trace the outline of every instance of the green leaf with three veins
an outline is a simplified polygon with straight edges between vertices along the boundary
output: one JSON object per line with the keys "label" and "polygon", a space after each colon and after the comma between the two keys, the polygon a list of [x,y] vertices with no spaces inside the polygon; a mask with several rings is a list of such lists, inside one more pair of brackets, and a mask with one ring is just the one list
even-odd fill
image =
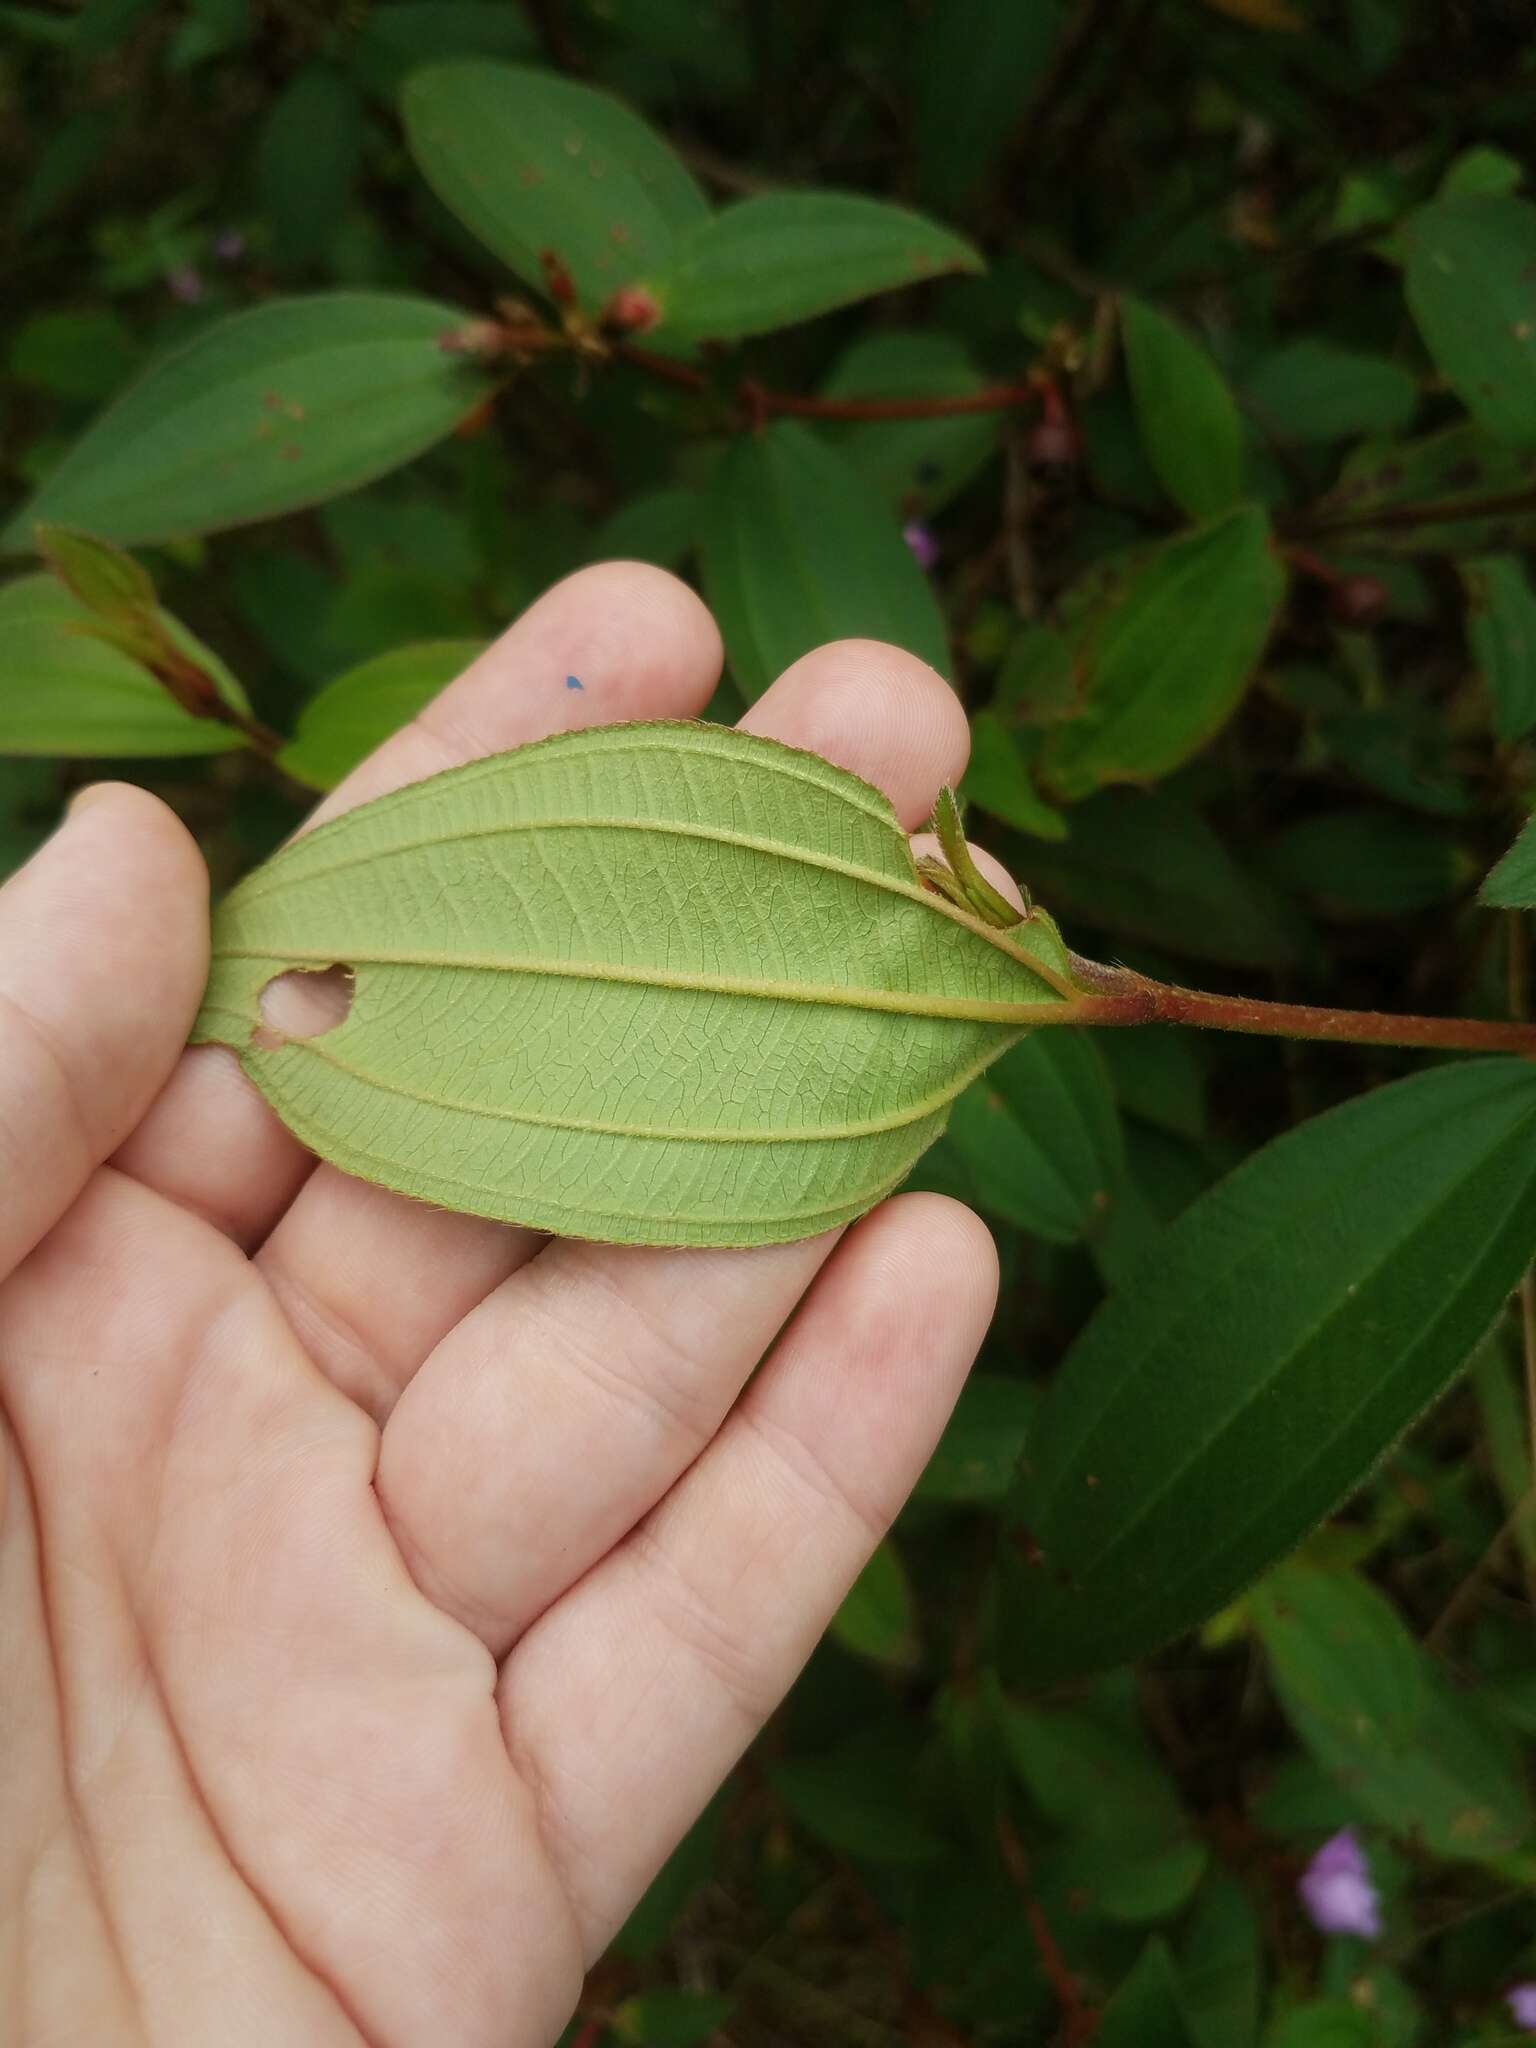
{"label": "green leaf with three veins", "polygon": [[1138,1656],[1191,1627],[1224,1604],[1341,1502],[1463,1367],[1536,1249],[1536,1067],[1512,1058],[1447,1063],[1346,1104],[1269,1144],[1183,1213],[1086,1326],[1052,1386],[1008,1513],[1018,1541],[1005,1553],[1006,1650],[1019,1681],[1042,1684]]}
{"label": "green leaf with three veins", "polygon": [[409,722],[444,686],[460,674],[482,650],[482,643],[472,640],[439,640],[400,647],[360,663],[329,682],[303,706],[292,739],[278,757],[279,766],[314,789],[330,790],[382,742]]}
{"label": "green leaf with three veins", "polygon": [[38,521],[85,529],[102,539],[128,545],[204,534],[271,517],[337,496],[407,462],[444,437],[495,387],[484,373],[441,347],[442,335],[463,326],[467,315],[447,305],[400,295],[343,292],[276,301],[216,322],[157,362],[95,421],[0,538],[10,551],[31,550]]}
{"label": "green leaf with three veins", "polygon": [[670,269],[647,274],[645,283],[661,309],[660,330],[678,341],[733,340],[782,328],[850,303],[947,272],[982,270],[984,260],[970,244],[946,228],[907,209],[860,195],[824,191],[767,194],[745,199],[695,224],[680,237]]}
{"label": "green leaf with three veins", "polygon": [[[227,752],[246,743],[233,725],[186,712],[143,664],[95,635],[93,613],[49,574],[21,578],[0,590],[0,754],[98,758],[172,757]],[[220,662],[178,622],[159,611],[160,629],[213,681],[221,696],[247,710],[242,691]]]}
{"label": "green leaf with three veins", "polygon": [[1082,714],[1049,729],[1042,754],[1041,776],[1048,789],[1070,801],[1113,782],[1150,782],[1164,777],[1210,740],[1236,709],[1262,655],[1285,588],[1285,573],[1273,547],[1267,517],[1257,505],[1244,505],[1157,548],[1125,588],[1075,622],[1073,658],[1084,687]]}
{"label": "green leaf with three veins", "polygon": [[1536,1825],[1513,1738],[1472,1695],[1458,1693],[1422,1650],[1388,1601],[1365,1580],[1346,1573],[1326,1573],[1294,1562],[1272,1573],[1250,1598],[1249,1610],[1268,1656],[1271,1677],[1289,1721],[1323,1769],[1378,1821],[1439,1855],[1485,1861],[1500,1859],[1527,1844]]}
{"label": "green leaf with three veins", "polygon": [[624,104],[608,94],[537,69],[471,59],[431,65],[410,75],[400,101],[411,153],[438,197],[466,228],[525,282],[547,290],[543,259],[547,251],[565,268],[581,306],[596,313],[618,288],[671,270],[682,234],[709,216],[704,194],[666,142]]}
{"label": "green leaf with three veins", "polygon": [[701,564],[706,596],[719,622],[733,674],[747,696],[754,699],[796,658],[832,639],[867,636],[901,645],[947,674],[949,661],[944,619],[888,505],[844,457],[795,421],[781,421],[759,434],[739,437],[717,468],[702,523]]}
{"label": "green leaf with three veins", "polygon": [[1228,509],[1241,494],[1244,452],[1242,423],[1229,388],[1208,353],[1175,321],[1139,299],[1128,297],[1121,304],[1122,331],[1133,400],[1143,445],[1161,483],[1178,505],[1193,518],[1204,519]]}
{"label": "green leaf with three veins", "polygon": [[1435,363],[1479,425],[1495,438],[1515,447],[1536,448],[1536,206],[1517,198],[1496,196],[1441,197],[1411,214],[1397,232],[1405,257],[1405,286],[1409,307]]}
{"label": "green leaf with three veins", "polygon": [[[888,800],[852,775],[767,740],[707,726],[651,724],[572,733],[435,777],[348,813],[293,842],[232,892],[216,916],[212,972],[195,1039],[229,1044],[279,1115],[317,1153],[349,1171],[432,1203],[583,1237],[652,1244],[741,1245],[796,1239],[849,1221],[895,1189],[943,1127],[953,1098],[1001,1051],[1075,992],[1059,935],[1043,912],[1001,931],[925,888]],[[275,976],[341,964],[355,977],[348,1017],[322,1036],[288,1042],[261,1024],[260,993]]]}

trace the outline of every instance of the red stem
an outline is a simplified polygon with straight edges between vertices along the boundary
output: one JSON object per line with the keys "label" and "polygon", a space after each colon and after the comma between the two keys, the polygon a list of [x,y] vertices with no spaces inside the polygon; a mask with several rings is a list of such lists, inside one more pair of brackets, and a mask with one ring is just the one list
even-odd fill
{"label": "red stem", "polygon": [[[750,379],[742,379],[736,390],[748,417],[758,420],[777,415],[840,421],[883,421],[937,418],[1011,409],[1040,403],[1040,388],[1034,380],[988,386],[974,392],[906,398],[834,399],[770,389]],[[711,378],[695,367],[622,340],[609,345],[612,357],[657,378],[700,393],[710,388]]]}
{"label": "red stem", "polygon": [[1094,991],[1072,1007],[1071,1023],[1111,1027],[1166,1022],[1289,1038],[1359,1044],[1510,1053],[1536,1058],[1536,1024],[1469,1018],[1430,1017],[1276,1002],[1185,989],[1152,981],[1130,970],[1105,966],[1073,955],[1073,977]]}
{"label": "red stem", "polygon": [[1021,1894],[1026,1920],[1045,1975],[1056,1998],[1063,2023],[1065,2048],[1082,2048],[1093,2040],[1098,2024],[1098,2014],[1084,2002],[1075,1978],[1034,1891],[1027,1854],[1012,1824],[1004,1818],[998,1822],[998,1840],[1009,1874]]}

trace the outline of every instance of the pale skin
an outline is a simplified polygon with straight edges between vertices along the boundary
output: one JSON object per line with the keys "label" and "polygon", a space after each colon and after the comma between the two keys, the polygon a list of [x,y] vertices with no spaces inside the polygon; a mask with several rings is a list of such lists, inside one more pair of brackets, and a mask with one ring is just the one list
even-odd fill
{"label": "pale skin", "polygon": [[[997,1285],[993,1244],[975,1216],[936,1195],[899,1196],[842,1234],[749,1252],[635,1250],[555,1240],[425,1208],[316,1164],[278,1124],[223,1049],[183,1050],[206,970],[207,881],[196,847],[170,811],[135,788],[93,789],[0,898],[0,2041],[32,2047],[547,2048],[571,2016],[585,1971],[791,1681],[923,1468],[987,1326]],[[562,583],[319,808],[321,817],[455,763],[584,723],[696,714],[719,673],[719,635],[696,597],[658,569],[612,563]],[[911,829],[965,765],[966,723],[952,691],[910,656],[857,641],[800,660],[748,714],[750,728],[822,753],[884,788]]]}

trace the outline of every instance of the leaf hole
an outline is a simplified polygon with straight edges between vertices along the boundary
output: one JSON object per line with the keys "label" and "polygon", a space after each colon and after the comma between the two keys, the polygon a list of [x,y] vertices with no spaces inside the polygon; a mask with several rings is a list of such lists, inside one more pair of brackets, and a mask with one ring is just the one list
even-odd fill
{"label": "leaf hole", "polygon": [[262,1021],[252,1033],[252,1044],[267,1050],[320,1037],[344,1022],[351,1009],[355,988],[355,972],[349,964],[337,963],[322,969],[293,969],[276,976],[263,987],[259,1000]]}

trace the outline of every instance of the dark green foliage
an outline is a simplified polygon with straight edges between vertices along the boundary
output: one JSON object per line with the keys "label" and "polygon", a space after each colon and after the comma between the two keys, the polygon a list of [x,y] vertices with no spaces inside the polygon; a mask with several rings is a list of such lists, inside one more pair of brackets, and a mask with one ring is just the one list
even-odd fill
{"label": "dark green foliage", "polygon": [[[853,0],[440,0],[321,8],[242,0],[0,7],[4,441],[0,496],[0,873],[26,858],[79,781],[126,771],[182,811],[227,885],[550,582],[588,561],[630,555],[690,576],[716,608],[729,670],[709,716],[730,721],[801,653],[846,634],[899,641],[952,680],[971,718],[970,827],[1090,954],[1177,981],[1302,1003],[1494,1018],[1527,1008],[1536,880],[1536,207],[1527,176],[1536,94],[1528,9],[1436,0]],[[1528,1066],[1153,1029],[1029,1038],[967,1091],[917,1179],[979,1205],[999,1237],[1004,1293],[980,1365],[916,1494],[763,1742],[687,1837],[600,1965],[570,2042],[1051,2048],[1470,2048],[1510,2041],[1503,1992],[1536,1976],[1532,1454],[1517,1286],[1536,1245],[1536,1083]],[[1323,1838],[1353,1826],[1386,1920],[1379,1944],[1311,1930],[1294,1885]]]}

